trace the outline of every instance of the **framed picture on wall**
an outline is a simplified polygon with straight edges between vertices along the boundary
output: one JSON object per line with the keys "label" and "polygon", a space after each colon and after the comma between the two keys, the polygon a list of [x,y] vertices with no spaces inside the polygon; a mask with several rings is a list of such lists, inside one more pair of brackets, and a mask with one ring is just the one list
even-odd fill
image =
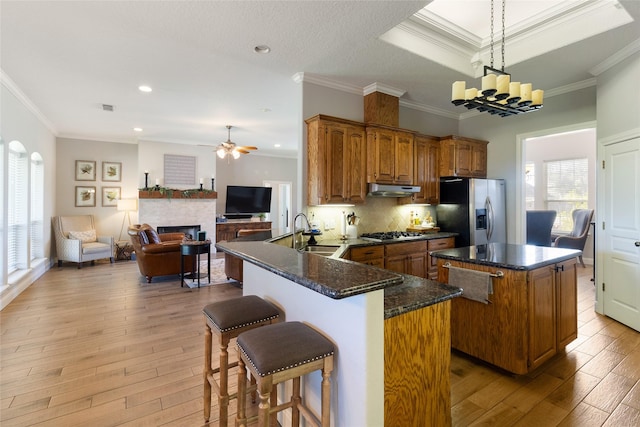
{"label": "framed picture on wall", "polygon": [[96,186],[75,186],[75,207],[96,207]]}
{"label": "framed picture on wall", "polygon": [[75,165],[75,181],[96,181],[96,161],[76,160]]}
{"label": "framed picture on wall", "polygon": [[102,181],[108,181],[119,182],[121,181],[122,167],[122,162],[102,162]]}
{"label": "framed picture on wall", "polygon": [[121,187],[102,187],[102,207],[117,207],[117,202],[121,197]]}

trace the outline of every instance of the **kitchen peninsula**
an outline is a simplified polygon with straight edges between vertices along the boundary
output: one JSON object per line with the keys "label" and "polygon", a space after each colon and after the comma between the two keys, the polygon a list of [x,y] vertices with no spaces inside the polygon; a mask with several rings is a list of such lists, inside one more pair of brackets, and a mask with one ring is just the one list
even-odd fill
{"label": "kitchen peninsula", "polygon": [[493,291],[487,304],[460,297],[452,301],[451,323],[452,347],[518,375],[529,373],[551,358],[577,337],[577,285],[576,258],[581,252],[576,250],[537,246],[490,243],[490,244],[442,250],[432,254],[438,261],[438,281],[449,284],[449,266],[490,273],[499,276],[492,279]]}
{"label": "kitchen peninsula", "polygon": [[[442,425],[451,425],[449,372],[450,360],[450,315],[451,299],[461,294],[460,289],[425,279],[396,273],[355,262],[298,251],[281,245],[259,241],[236,241],[216,244],[217,249],[243,259],[244,278],[243,293],[257,295],[273,302],[281,308],[287,321],[299,320],[312,325],[330,338],[337,346],[337,362],[331,377],[332,396],[331,409],[332,425],[349,426]],[[305,379],[305,397],[314,409],[319,407],[320,374],[314,373]]]}

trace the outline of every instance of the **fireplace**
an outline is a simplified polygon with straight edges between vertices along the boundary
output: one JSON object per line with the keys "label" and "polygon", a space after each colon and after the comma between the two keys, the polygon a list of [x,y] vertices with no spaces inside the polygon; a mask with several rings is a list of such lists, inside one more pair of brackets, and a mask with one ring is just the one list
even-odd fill
{"label": "fireplace", "polygon": [[201,230],[200,225],[179,225],[177,226],[158,226],[157,229],[158,234],[177,232],[181,232],[185,234],[185,237],[192,239],[197,239],[197,232]]}

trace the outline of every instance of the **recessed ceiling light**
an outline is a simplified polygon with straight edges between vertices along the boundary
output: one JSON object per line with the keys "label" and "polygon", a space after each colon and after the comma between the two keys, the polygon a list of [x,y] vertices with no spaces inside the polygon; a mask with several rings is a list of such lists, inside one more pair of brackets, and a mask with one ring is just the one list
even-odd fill
{"label": "recessed ceiling light", "polygon": [[137,88],[142,92],[152,92],[152,88],[148,86],[144,85],[142,85]]}
{"label": "recessed ceiling light", "polygon": [[135,127],[134,126],[133,131],[138,132],[142,132],[143,130],[143,129],[139,127]]}
{"label": "recessed ceiling light", "polygon": [[281,146],[281,144],[274,144],[275,149],[276,148],[280,148]]}
{"label": "recessed ceiling light", "polygon": [[259,45],[253,48],[256,53],[265,54],[269,53],[271,49],[269,46],[265,45]]}

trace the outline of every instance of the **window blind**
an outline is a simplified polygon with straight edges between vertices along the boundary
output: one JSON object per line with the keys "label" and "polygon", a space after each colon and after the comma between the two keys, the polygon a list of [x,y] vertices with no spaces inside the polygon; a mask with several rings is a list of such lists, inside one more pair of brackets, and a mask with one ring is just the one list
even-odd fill
{"label": "window blind", "polygon": [[574,209],[587,208],[588,204],[588,158],[580,158],[578,159],[557,160],[545,162],[546,178],[546,204],[548,209],[557,211],[556,221],[554,225],[554,231],[567,232],[571,232],[573,225],[572,212]]}
{"label": "window blind", "polygon": [[30,219],[30,259],[32,260],[44,257],[44,188],[44,164],[41,156],[37,153],[31,154],[31,177],[30,184],[31,188],[30,197],[31,214]]}
{"label": "window blind", "polygon": [[13,141],[9,144],[8,161],[8,208],[7,213],[8,217],[7,244],[8,242],[7,257],[7,272],[9,274],[19,269],[27,268],[27,220],[28,216],[27,205],[28,183],[27,174],[28,164],[26,151],[21,143]]}

